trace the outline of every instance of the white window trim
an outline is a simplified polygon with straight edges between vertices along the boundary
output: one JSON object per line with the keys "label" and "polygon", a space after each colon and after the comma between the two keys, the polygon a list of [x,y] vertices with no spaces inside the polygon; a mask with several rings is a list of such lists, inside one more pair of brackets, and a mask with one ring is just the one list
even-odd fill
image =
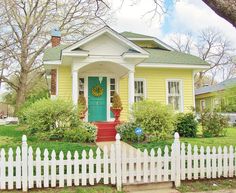
{"label": "white window trim", "polygon": [[[205,108],[206,110],[206,103],[205,99],[201,99],[200,102],[200,109],[202,112]],[[202,102],[204,102],[205,107],[204,108],[203,110],[202,107]]]}
{"label": "white window trim", "polygon": [[[148,98],[147,97],[147,90],[146,79],[142,78],[136,78],[134,79],[134,83],[135,85],[135,81],[143,81],[143,86],[144,86],[143,90],[144,94],[144,99]],[[135,96],[135,89],[134,91],[134,98]],[[135,87],[135,86],[134,85],[134,87]]]}
{"label": "white window trim", "polygon": [[183,112],[184,112],[184,102],[183,87],[183,80],[181,79],[166,79],[166,105],[170,105],[168,103],[168,95],[169,97],[168,88],[168,82],[176,82],[178,81],[180,85],[180,102],[181,102],[180,106],[180,110],[178,111]]}

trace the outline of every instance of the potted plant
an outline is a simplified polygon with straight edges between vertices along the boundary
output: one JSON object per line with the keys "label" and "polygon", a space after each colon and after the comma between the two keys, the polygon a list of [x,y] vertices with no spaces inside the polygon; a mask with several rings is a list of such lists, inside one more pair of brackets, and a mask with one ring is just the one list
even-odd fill
{"label": "potted plant", "polygon": [[121,122],[119,120],[120,114],[123,109],[121,101],[120,96],[115,92],[113,96],[112,105],[112,107],[110,108],[113,113],[115,118],[115,122],[117,123]]}
{"label": "potted plant", "polygon": [[83,120],[85,117],[87,111],[86,100],[86,99],[83,94],[80,94],[78,100],[79,113],[81,113],[79,115],[81,120]]}

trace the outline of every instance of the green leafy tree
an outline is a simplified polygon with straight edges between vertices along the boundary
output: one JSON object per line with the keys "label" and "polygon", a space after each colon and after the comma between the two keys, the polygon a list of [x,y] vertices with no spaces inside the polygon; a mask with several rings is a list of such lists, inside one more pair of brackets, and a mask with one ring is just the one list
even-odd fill
{"label": "green leafy tree", "polygon": [[236,85],[233,86],[232,86],[226,89],[223,94],[223,96],[221,92],[221,111],[226,112],[236,112]]}

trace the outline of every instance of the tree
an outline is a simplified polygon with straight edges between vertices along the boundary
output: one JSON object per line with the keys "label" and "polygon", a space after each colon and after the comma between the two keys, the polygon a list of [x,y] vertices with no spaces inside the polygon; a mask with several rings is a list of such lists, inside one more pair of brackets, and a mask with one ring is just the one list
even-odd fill
{"label": "tree", "polygon": [[213,11],[221,17],[225,19],[229,22],[235,27],[236,27],[236,1],[234,0],[203,0],[203,2],[209,6]]}
{"label": "tree", "polygon": [[220,92],[218,97],[221,99],[221,110],[224,112],[234,112],[235,114],[236,110],[236,84],[233,85],[232,85],[225,89],[226,90],[222,93],[224,94],[221,93]]}
{"label": "tree", "polygon": [[216,83],[216,77],[220,77],[223,81],[232,77],[236,74],[236,64],[233,60],[234,49],[231,42],[226,39],[223,34],[214,28],[206,28],[198,33],[196,40],[188,33],[187,35],[183,34],[178,34],[171,37],[171,41],[174,47],[181,52],[194,54],[198,56],[202,59],[210,64],[210,68],[206,70],[199,73],[195,76],[196,85],[197,89],[205,84],[209,84],[211,85]]}
{"label": "tree", "polygon": [[[39,77],[43,75],[41,58],[43,50],[50,44],[50,32],[54,26],[60,29],[65,42],[82,36],[102,25],[108,20],[109,11],[106,5],[102,1],[96,0],[67,0],[63,1],[57,0],[0,0],[0,28],[4,30],[0,30],[0,59],[1,65],[0,78],[1,82],[7,83],[10,87],[16,91],[16,112],[24,102],[29,89],[32,82],[35,77]],[[29,75],[34,72],[34,77]]]}

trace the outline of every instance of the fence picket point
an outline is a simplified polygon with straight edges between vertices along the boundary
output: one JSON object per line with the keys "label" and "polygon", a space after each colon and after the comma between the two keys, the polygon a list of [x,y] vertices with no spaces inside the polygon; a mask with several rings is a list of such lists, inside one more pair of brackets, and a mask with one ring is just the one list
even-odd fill
{"label": "fence picket point", "polygon": [[8,189],[12,190],[13,188],[13,170],[14,172],[13,167],[13,150],[11,147],[8,152]]}
{"label": "fence picket point", "polygon": [[87,155],[85,150],[83,150],[82,153],[82,161],[81,159],[82,167],[82,186],[88,185],[87,184],[87,173],[86,175],[87,167],[87,161],[86,157]]}
{"label": "fence picket point", "polygon": [[197,145],[194,145],[194,166],[193,164],[194,172],[194,179],[198,179],[198,168],[199,170],[198,161],[198,149]]}
{"label": "fence picket point", "polygon": [[228,177],[228,149],[225,145],[223,151],[223,172],[224,170],[223,175],[225,178]]}
{"label": "fence picket point", "polygon": [[99,182],[101,178],[101,152],[100,148],[97,148],[96,153],[96,183],[100,183]]}
{"label": "fence picket point", "polygon": [[73,159],[74,167],[74,185],[77,186],[79,185],[79,159],[78,161],[79,157],[78,151],[75,151],[74,154],[74,161]]}
{"label": "fence picket point", "polygon": [[104,152],[103,150],[104,155],[103,157],[104,163],[103,164],[103,168],[104,172],[103,170],[104,178],[104,184],[108,184],[109,183],[108,172],[108,168],[109,170],[108,166],[109,162],[108,161],[108,147],[106,146],[104,146]]}
{"label": "fence picket point", "polygon": [[216,178],[216,167],[217,169],[216,164],[216,148],[217,147],[213,146],[212,151],[212,178]]}
{"label": "fence picket point", "polygon": [[57,168],[56,161],[56,153],[54,149],[51,154],[51,187],[56,187],[56,166]]}
{"label": "fence picket point", "polygon": [[49,159],[48,157],[49,153],[47,149],[45,149],[44,152],[44,167],[43,165],[44,171],[44,177],[43,179],[44,187],[49,187]]}
{"label": "fence picket point", "polygon": [[59,154],[59,187],[64,187],[64,179],[65,181],[64,176],[64,154],[61,150]]}
{"label": "fence picket point", "polygon": [[185,143],[182,143],[181,146],[181,180],[185,180],[186,178],[186,151],[185,148],[186,150]]}
{"label": "fence picket point", "polygon": [[5,149],[2,148],[0,154],[1,159],[0,162],[0,173],[1,185],[1,189],[4,190],[6,189],[6,162],[5,153]]}
{"label": "fence picket point", "polygon": [[218,157],[217,155],[218,161],[218,177],[217,175],[218,178],[222,177],[223,173],[223,168],[222,153],[222,148],[220,145],[218,148]]}
{"label": "fence picket point", "polygon": [[148,169],[149,158],[147,149],[145,149],[144,152],[144,159],[143,170],[144,176],[143,177],[144,183],[147,183],[148,182],[149,168]]}
{"label": "fence picket point", "polygon": [[229,150],[229,177],[233,177],[234,171],[234,164],[233,166],[234,158],[234,154],[233,150],[234,152],[233,147],[234,146],[230,145]]}
{"label": "fence picket point", "polygon": [[72,172],[72,163],[71,156],[72,156],[70,151],[68,151],[67,154],[66,168],[67,170],[66,178],[67,186],[70,186],[68,187],[72,186],[72,176],[71,178]]}
{"label": "fence picket point", "polygon": [[114,144],[111,145],[110,154],[110,164],[111,180],[111,184],[115,184],[116,180],[116,161],[115,154],[116,156]]}
{"label": "fence picket point", "polygon": [[169,150],[167,145],[166,144],[164,151],[164,161],[163,159],[164,163],[164,168],[163,172],[164,176],[164,181],[168,181],[169,179],[169,173],[168,175],[169,171],[168,173],[169,169],[169,161],[170,163],[169,154]]}
{"label": "fence picket point", "polygon": [[116,148],[115,147],[116,151],[116,186],[118,191],[121,191],[122,189],[122,172],[121,174],[122,169],[121,154],[121,144],[120,140],[121,138],[119,133],[117,133],[116,136],[116,144],[115,142]]}
{"label": "fence picket point", "polygon": [[157,153],[157,182],[161,182],[162,180],[163,171],[162,170],[163,163],[162,154],[161,148],[158,148]]}
{"label": "fence picket point", "polygon": [[[122,173],[122,183],[127,183],[127,150],[125,145],[123,145],[122,148],[122,169],[121,167]],[[137,158],[137,164],[139,164],[140,160],[140,154]],[[139,170],[140,171],[141,169],[141,165]],[[139,149],[136,151],[140,151]],[[140,179],[141,181],[141,176]],[[138,176],[140,176],[139,174]]]}
{"label": "fence picket point", "polygon": [[21,150],[19,146],[18,146],[16,150],[16,189],[21,189]]}
{"label": "fence picket point", "polygon": [[155,182],[155,175],[156,177],[155,172],[156,172],[155,169],[155,152],[153,148],[152,148],[150,152],[151,159],[150,157],[151,161],[150,162],[150,182]]}
{"label": "fence picket point", "polygon": [[41,152],[39,148],[37,148],[36,151],[36,186],[37,188],[41,188],[42,187],[41,174]]}
{"label": "fence picket point", "polygon": [[192,148],[191,144],[188,144],[187,151],[187,179],[190,180],[192,179]]}

